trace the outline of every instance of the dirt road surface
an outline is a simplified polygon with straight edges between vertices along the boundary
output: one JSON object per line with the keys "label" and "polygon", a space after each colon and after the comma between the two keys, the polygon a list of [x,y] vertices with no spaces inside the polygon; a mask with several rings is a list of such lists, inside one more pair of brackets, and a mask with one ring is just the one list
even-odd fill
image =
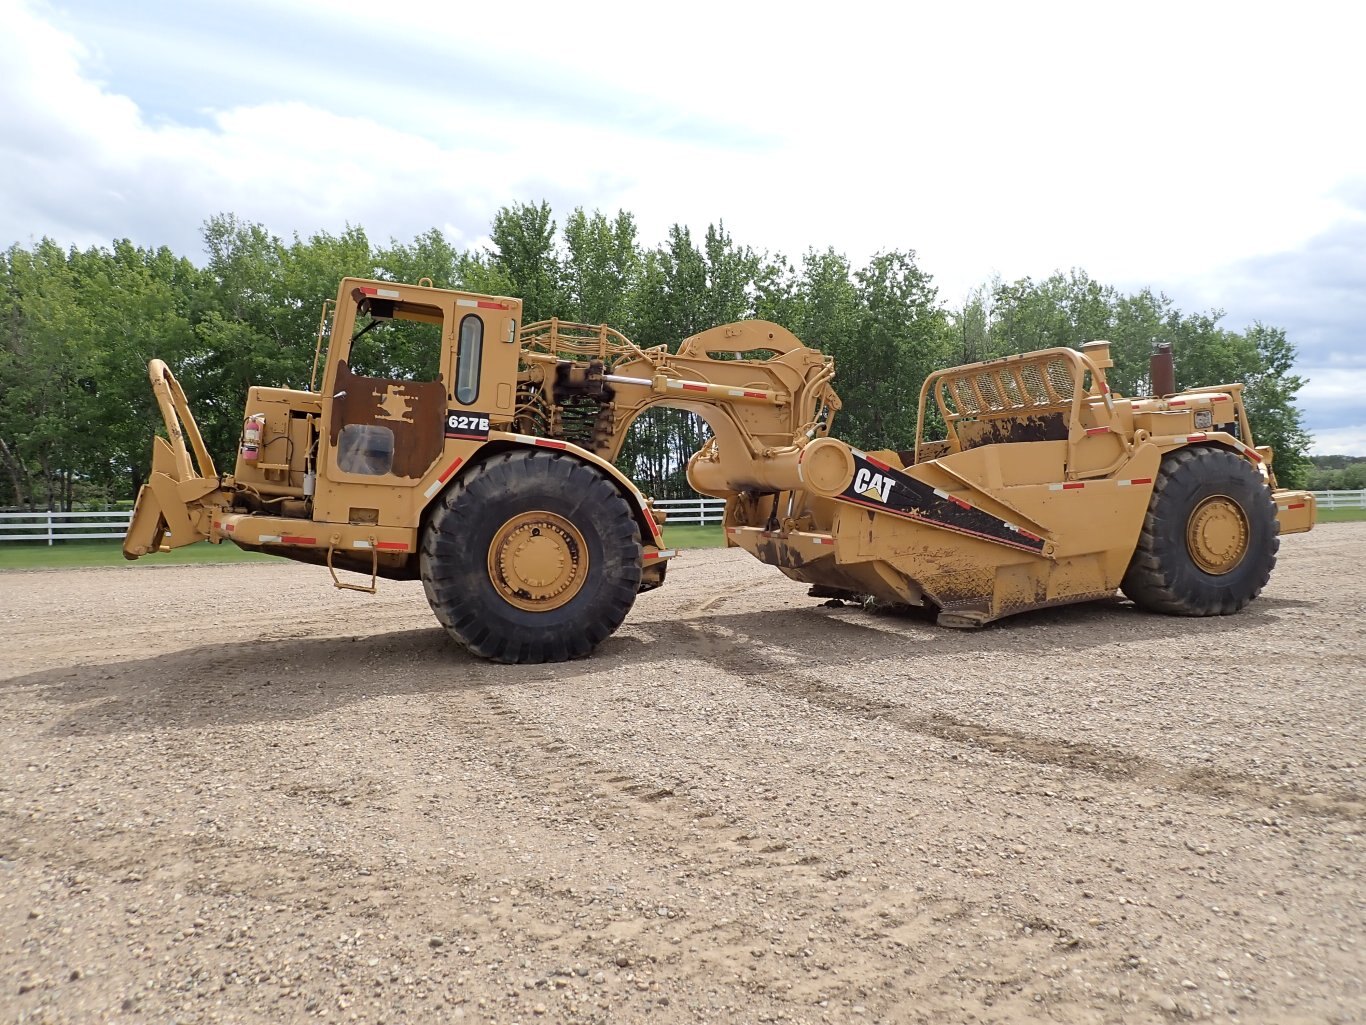
{"label": "dirt road surface", "polygon": [[737,551],[689,552],[593,659],[555,667],[503,667],[470,660],[435,626],[417,585],[387,584],[376,599],[333,591],[322,571],[289,563],[0,574],[0,1022],[1178,1022],[1350,1023],[1366,1020],[1363,866],[1366,524],[1336,524],[1285,540],[1274,581],[1259,603],[1231,619],[1185,620],[1143,614],[1121,601],[1029,614],[976,633],[815,603],[796,585]]}

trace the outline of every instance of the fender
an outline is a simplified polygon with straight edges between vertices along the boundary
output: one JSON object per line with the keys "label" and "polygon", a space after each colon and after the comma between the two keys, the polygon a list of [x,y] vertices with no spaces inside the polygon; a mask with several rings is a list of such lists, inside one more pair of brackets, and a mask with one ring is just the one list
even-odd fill
{"label": "fender", "polygon": [[562,451],[600,470],[618,489],[631,507],[640,528],[643,544],[659,550],[658,558],[665,558],[674,553],[665,553],[662,534],[650,510],[645,496],[624,473],[607,460],[570,442],[493,430],[488,433],[488,441],[468,463],[458,459],[434,481],[427,491],[427,497],[432,500],[453,480],[458,478],[458,470],[478,460],[492,445],[498,444],[496,451],[505,451],[510,447],[538,448]]}

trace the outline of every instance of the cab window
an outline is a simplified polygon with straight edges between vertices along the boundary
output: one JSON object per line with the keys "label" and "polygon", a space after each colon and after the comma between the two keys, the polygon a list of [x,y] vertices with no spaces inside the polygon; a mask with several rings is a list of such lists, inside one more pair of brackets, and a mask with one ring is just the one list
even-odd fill
{"label": "cab window", "polygon": [[456,375],[456,400],[462,404],[469,405],[475,403],[478,397],[481,365],[482,361],[483,321],[477,314],[469,314],[463,318],[460,325]]}
{"label": "cab window", "polygon": [[444,317],[439,307],[385,300],[376,300],[367,296],[358,303],[357,315],[350,345],[348,364],[353,373],[372,378],[394,380],[435,381],[441,377],[441,360]]}

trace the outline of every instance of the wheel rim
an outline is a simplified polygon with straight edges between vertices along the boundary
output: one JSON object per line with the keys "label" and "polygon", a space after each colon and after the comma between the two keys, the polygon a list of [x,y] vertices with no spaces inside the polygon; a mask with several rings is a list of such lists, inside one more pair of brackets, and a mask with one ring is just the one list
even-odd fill
{"label": "wheel rim", "polygon": [[1249,545],[1248,521],[1241,507],[1231,498],[1222,495],[1207,498],[1194,509],[1188,521],[1186,533],[1187,548],[1192,559],[1199,568],[1210,575],[1224,575],[1238,566],[1246,555]]}
{"label": "wheel rim", "polygon": [[487,564],[490,580],[505,601],[524,611],[545,612],[559,608],[571,601],[581,589],[587,577],[588,553],[583,536],[573,524],[563,517],[544,511],[530,511],[510,518],[496,531],[489,547]]}

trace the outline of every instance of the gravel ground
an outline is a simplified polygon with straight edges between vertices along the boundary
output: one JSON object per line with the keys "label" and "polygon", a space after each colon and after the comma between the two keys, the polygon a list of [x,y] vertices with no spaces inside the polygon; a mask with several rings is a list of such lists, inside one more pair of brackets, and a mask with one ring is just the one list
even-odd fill
{"label": "gravel ground", "polygon": [[333,591],[321,570],[287,564],[44,571],[0,576],[0,1022],[209,1021],[524,1022],[1362,1022],[1366,1016],[1362,859],[1366,524],[1334,524],[1288,539],[1268,593],[1238,617],[1192,621],[1143,614],[1121,601],[1033,613],[972,633],[820,603],[739,551],[689,552],[593,659],[558,667],[502,667],[470,660],[436,628],[417,585],[387,584],[376,599]]}

